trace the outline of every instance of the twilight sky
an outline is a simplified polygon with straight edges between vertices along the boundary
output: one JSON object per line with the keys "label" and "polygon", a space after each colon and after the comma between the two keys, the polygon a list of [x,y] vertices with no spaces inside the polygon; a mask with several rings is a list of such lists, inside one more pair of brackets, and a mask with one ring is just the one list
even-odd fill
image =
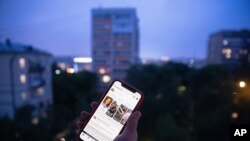
{"label": "twilight sky", "polygon": [[140,36],[140,56],[144,58],[152,58],[157,59],[161,56],[168,56],[171,58],[181,58],[186,57],[205,58],[206,54],[208,37],[211,33],[225,29],[229,29],[238,30],[244,28],[250,29],[250,0],[125,0],[37,0],[0,0],[0,40],[1,42],[8,38],[15,42],[30,44],[36,47],[50,52],[57,56],[61,55],[72,56],[91,56],[90,31],[90,14],[91,9],[101,7],[105,8],[116,7],[133,7],[137,9],[137,14],[139,18]]}

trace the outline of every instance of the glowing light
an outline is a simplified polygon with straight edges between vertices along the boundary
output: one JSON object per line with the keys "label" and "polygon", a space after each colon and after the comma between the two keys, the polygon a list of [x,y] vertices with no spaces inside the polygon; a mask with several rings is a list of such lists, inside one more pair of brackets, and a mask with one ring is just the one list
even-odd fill
{"label": "glowing light", "polygon": [[31,122],[34,126],[35,125],[39,124],[39,118],[38,117],[33,117],[35,118],[32,118]]}
{"label": "glowing light", "polygon": [[225,56],[226,59],[230,59],[232,56],[232,50],[229,48],[224,48],[222,51],[222,52]]}
{"label": "glowing light", "polygon": [[26,75],[25,74],[21,74],[20,77],[20,82],[23,84],[27,83],[26,82]]}
{"label": "glowing light", "polygon": [[102,81],[105,83],[106,83],[110,82],[111,79],[109,75],[105,75],[102,77]]}
{"label": "glowing light", "polygon": [[69,73],[71,74],[75,72],[74,68],[67,68],[66,72],[67,70],[67,73]]}
{"label": "glowing light", "polygon": [[92,62],[92,58],[88,57],[77,57],[73,59],[75,63],[91,63]]}
{"label": "glowing light", "polygon": [[61,72],[59,69],[56,69],[55,72],[55,74],[59,75]]}
{"label": "glowing light", "polygon": [[237,119],[239,115],[238,114],[237,112],[233,112],[231,115],[231,116],[233,119]]}
{"label": "glowing light", "polygon": [[237,92],[233,92],[234,96],[235,95],[239,94]]}
{"label": "glowing light", "polygon": [[65,141],[65,138],[60,138],[60,141]]}
{"label": "glowing light", "polygon": [[186,90],[186,86],[181,85],[181,87],[180,85],[177,89],[179,94],[183,94]]}
{"label": "glowing light", "polygon": [[24,58],[20,58],[19,61],[19,65],[21,68],[25,68],[25,59]]}
{"label": "glowing light", "polygon": [[39,87],[37,90],[38,95],[44,95],[44,88],[43,87]]}
{"label": "glowing light", "polygon": [[105,74],[106,72],[107,71],[103,68],[100,68],[98,72],[100,73],[98,74]]}
{"label": "glowing light", "polygon": [[243,88],[247,85],[246,84],[244,81],[240,81],[239,83],[239,87],[242,88]]}

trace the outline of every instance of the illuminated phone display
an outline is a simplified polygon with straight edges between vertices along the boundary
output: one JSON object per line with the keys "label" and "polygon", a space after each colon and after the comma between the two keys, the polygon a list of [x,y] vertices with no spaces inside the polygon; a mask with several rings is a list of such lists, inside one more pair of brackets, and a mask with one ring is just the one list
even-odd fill
{"label": "illuminated phone display", "polygon": [[122,86],[121,82],[117,81],[115,81],[101,102],[83,130],[80,134],[80,139],[84,141],[110,141],[114,140],[117,135],[119,134],[129,117],[132,112],[141,98],[141,94],[137,92],[133,92]]}

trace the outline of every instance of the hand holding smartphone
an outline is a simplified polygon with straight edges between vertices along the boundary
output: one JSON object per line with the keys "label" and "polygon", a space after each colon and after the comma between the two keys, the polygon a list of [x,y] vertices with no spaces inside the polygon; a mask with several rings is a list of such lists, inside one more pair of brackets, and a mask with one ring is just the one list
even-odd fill
{"label": "hand holding smartphone", "polygon": [[91,114],[91,116],[89,120],[85,125],[81,131],[80,135],[79,136],[80,140],[85,141],[111,141],[115,139],[119,134],[122,130],[126,124],[126,123],[133,111],[137,110],[140,106],[142,102],[144,97],[142,93],[138,90],[127,84],[121,81],[116,80],[112,83],[107,91],[103,96],[99,102],[98,105]]}

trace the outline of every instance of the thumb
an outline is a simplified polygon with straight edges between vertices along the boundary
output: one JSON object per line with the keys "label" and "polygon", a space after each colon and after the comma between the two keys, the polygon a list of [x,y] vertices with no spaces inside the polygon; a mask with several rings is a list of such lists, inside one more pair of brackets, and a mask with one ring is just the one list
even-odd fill
{"label": "thumb", "polygon": [[129,118],[124,129],[123,133],[126,134],[132,134],[137,133],[137,130],[138,122],[141,116],[141,112],[137,111],[133,113],[132,113]]}

